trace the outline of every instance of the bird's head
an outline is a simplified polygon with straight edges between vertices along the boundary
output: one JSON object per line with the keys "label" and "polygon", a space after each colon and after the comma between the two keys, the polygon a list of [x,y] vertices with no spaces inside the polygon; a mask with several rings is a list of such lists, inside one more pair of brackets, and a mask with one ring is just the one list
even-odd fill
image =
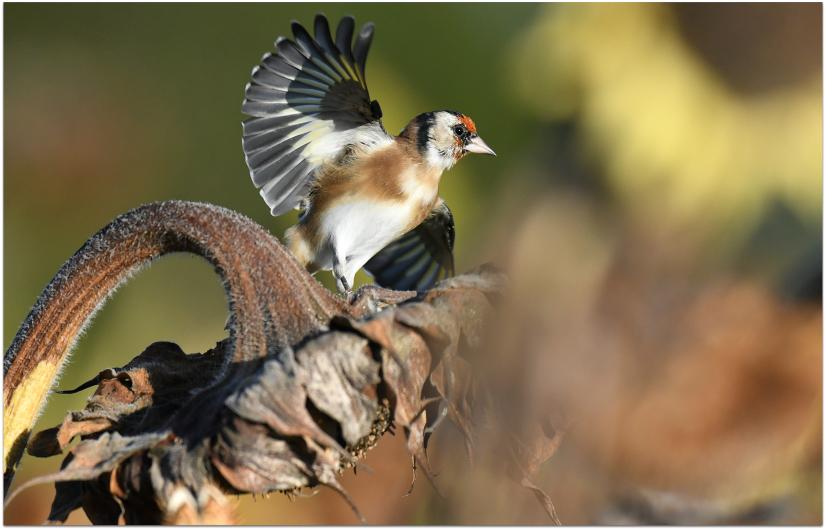
{"label": "bird's head", "polygon": [[455,111],[441,110],[422,114],[413,119],[403,132],[401,136],[407,136],[416,143],[417,148],[428,164],[445,169],[449,169],[460,159],[468,153],[475,153],[495,155],[494,151],[479,137],[474,122],[470,117]]}

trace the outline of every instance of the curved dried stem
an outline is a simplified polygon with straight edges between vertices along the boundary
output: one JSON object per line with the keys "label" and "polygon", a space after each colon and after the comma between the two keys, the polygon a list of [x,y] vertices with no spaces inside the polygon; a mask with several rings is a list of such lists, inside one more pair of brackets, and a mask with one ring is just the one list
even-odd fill
{"label": "curved dried stem", "polygon": [[[348,302],[328,292],[294,261],[275,238],[247,219],[224,209],[192,203],[171,202],[145,206],[123,215],[90,239],[63,268],[43,294],[7,353],[5,397],[13,402],[28,380],[23,374],[27,367],[62,362],[76,331],[113,287],[138,266],[171,251],[192,251],[212,261],[227,287],[231,316],[229,337],[204,354],[186,354],[172,343],[154,343],[125,366],[102,370],[87,386],[98,385],[83,411],[70,412],[60,426],[38,433],[27,446],[35,457],[61,453],[80,435],[83,439],[70,450],[59,472],[34,479],[22,487],[54,481],[58,491],[48,520],[62,522],[72,510],[82,507],[94,523],[217,523],[235,520],[225,493],[295,492],[322,484],[336,490],[359,512],[337,479],[342,470],[352,466],[389,430],[402,427],[415,465],[433,482],[425,448],[427,440],[445,413],[469,439],[473,434],[472,374],[458,354],[460,344],[476,344],[493,310],[492,300],[502,289],[503,277],[488,269],[444,281],[427,293],[389,291],[371,286],[361,289]],[[7,412],[17,422],[20,407]],[[105,285],[95,293],[91,285]]]}

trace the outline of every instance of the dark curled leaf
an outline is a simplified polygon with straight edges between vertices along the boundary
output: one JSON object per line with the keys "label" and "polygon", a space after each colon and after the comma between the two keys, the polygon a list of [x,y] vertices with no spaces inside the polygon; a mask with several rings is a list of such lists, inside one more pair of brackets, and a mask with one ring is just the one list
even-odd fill
{"label": "dark curled leaf", "polygon": [[232,487],[240,492],[265,492],[274,490],[287,491],[306,486],[313,485],[313,473],[301,455],[305,452],[299,447],[291,447],[290,442],[272,437],[271,432],[264,425],[248,422],[238,418],[220,432],[213,446],[212,463]]}
{"label": "dark curled leaf", "polygon": [[306,392],[309,398],[316,407],[341,425],[343,438],[348,445],[353,445],[368,434],[376,416],[377,403],[363,393],[367,388],[380,382],[378,371],[380,365],[371,358],[367,340],[352,334],[340,333],[328,333],[310,342],[298,353],[298,363],[307,370]]}
{"label": "dark curled leaf", "polygon": [[134,455],[162,443],[169,437],[169,433],[149,433],[144,435],[132,437],[124,437],[116,433],[103,433],[99,438],[82,441],[72,451],[73,457],[63,469],[56,473],[35,478],[29,481],[15,491],[6,502],[10,502],[12,498],[25,488],[44,483],[95,479],[102,474],[113,470],[122,462]]}
{"label": "dark curled leaf", "polygon": [[84,486],[82,482],[78,481],[71,481],[67,482],[59,482],[55,484],[55,497],[49,514],[47,518],[47,522],[52,523],[64,523],[72,511],[76,510],[82,506],[83,490]]}
{"label": "dark curled leaf", "polygon": [[273,430],[284,436],[299,437],[319,443],[326,449],[331,449],[339,453],[346,452],[340,443],[321,429],[312,417],[306,406],[308,398],[305,387],[309,376],[306,370],[297,364],[291,349],[285,349],[278,358],[264,363],[263,368],[251,378],[247,380],[242,388],[227,399],[226,406],[233,413],[242,418],[267,425]]}
{"label": "dark curled leaf", "polygon": [[53,427],[37,433],[31,438],[27,446],[27,452],[33,456],[44,458],[56,455],[61,453],[63,447],[58,438],[59,427]]}

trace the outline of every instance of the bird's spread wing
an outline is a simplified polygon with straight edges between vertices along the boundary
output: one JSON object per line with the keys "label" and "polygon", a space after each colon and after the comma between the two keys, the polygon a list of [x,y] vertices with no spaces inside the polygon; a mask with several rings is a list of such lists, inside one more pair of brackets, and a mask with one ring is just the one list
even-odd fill
{"label": "bird's spread wing", "polygon": [[421,224],[390,244],[368,261],[364,268],[371,274],[380,286],[400,290],[427,290],[439,280],[454,274],[453,248],[455,236],[454,223],[451,211],[441,199],[438,204]]}
{"label": "bird's spread wing", "polygon": [[358,144],[362,150],[393,141],[380,123],[381,112],[378,102],[370,100],[365,78],[365,64],[374,29],[371,23],[364,25],[353,43],[354,21],[352,17],[344,17],[339,24],[333,41],[326,16],[317,15],[314,22],[315,39],[297,21],[292,24],[294,40],[281,37],[276,41],[276,53],[267,53],[252,71],[251,80],[246,87],[242,111],[252,117],[243,122],[243,148],[252,179],[274,215],[280,215],[295,207],[311,190],[318,170],[324,163],[334,161],[347,152],[348,146]]}

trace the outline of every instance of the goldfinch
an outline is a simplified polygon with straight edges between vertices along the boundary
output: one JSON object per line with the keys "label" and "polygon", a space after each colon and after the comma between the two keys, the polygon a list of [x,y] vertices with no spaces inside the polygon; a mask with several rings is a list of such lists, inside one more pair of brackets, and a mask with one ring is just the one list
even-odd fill
{"label": "goldfinch", "polygon": [[467,115],[448,110],[428,112],[414,117],[398,136],[390,135],[381,124],[382,111],[377,101],[370,99],[365,77],[365,63],[374,32],[373,23],[364,24],[353,42],[354,18],[342,18],[333,40],[326,16],[315,16],[313,37],[298,22],[292,22],[293,40],[279,36],[275,43],[276,53],[267,53],[252,71],[241,110],[250,117],[243,122],[243,150],[253,183],[275,217],[298,208],[300,221],[285,232],[287,246],[300,263],[310,271],[332,270],[339,292],[350,292],[356,272],[364,266],[380,286],[401,290],[426,290],[441,278],[453,274],[454,225],[451,211],[437,193],[442,174],[468,153],[496,154],[478,135],[474,122]]}

